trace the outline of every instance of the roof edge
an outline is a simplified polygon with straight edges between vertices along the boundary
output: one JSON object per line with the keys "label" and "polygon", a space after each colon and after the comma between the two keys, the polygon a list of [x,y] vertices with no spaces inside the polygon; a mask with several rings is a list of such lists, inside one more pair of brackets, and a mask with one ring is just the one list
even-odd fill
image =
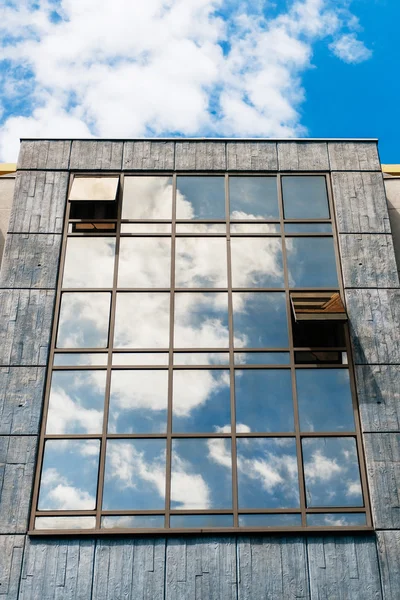
{"label": "roof edge", "polygon": [[233,138],[225,137],[218,138],[212,137],[148,137],[126,138],[36,138],[38,137],[28,138],[23,137],[19,141],[89,141],[116,142],[155,141],[185,141],[189,142],[191,141],[228,142],[362,142],[378,143],[378,138],[273,138],[247,137],[241,138],[237,137]]}

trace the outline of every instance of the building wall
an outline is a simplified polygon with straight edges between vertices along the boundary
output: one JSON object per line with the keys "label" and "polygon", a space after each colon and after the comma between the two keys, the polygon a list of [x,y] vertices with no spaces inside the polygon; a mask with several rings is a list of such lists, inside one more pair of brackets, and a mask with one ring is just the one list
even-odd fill
{"label": "building wall", "polygon": [[384,179],[385,186],[388,204],[388,208],[392,234],[395,251],[397,266],[400,274],[400,176],[393,176],[385,174]]}
{"label": "building wall", "polygon": [[7,231],[13,198],[15,179],[15,174],[1,175],[1,169],[0,172],[0,266],[1,263]]}
{"label": "building wall", "polygon": [[[251,141],[219,141],[26,141],[22,142],[12,211],[0,279],[0,596],[6,599],[109,600],[136,598],[154,600],[195,598],[199,600],[222,599],[398,600],[400,596],[400,515],[398,495],[400,480],[400,343],[400,291],[382,175],[375,142]],[[182,171],[331,171],[346,299],[350,323],[360,409],[375,532],[359,535],[344,534],[200,536],[78,538],[26,536],[52,319],[69,170],[176,170]]]}

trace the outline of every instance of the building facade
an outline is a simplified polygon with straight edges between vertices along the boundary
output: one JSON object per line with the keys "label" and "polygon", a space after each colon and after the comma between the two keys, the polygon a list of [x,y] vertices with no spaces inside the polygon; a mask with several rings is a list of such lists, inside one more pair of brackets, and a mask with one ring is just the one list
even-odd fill
{"label": "building facade", "polygon": [[375,140],[138,140],[116,141],[22,140],[0,280],[0,453],[2,483],[0,501],[0,594],[7,598],[161,598],[302,598],[397,599],[400,594],[399,442],[400,289],[383,178]]}

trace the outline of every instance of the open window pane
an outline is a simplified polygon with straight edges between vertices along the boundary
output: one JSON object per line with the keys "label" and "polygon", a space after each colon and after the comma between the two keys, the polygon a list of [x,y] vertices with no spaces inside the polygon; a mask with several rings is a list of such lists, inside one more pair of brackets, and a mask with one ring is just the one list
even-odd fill
{"label": "open window pane", "polygon": [[236,348],[284,348],[289,346],[288,336],[285,293],[275,292],[258,292],[254,293],[246,292],[235,292],[233,296],[234,344]]}
{"label": "open window pane", "polygon": [[278,219],[279,215],[277,189],[277,181],[276,177],[238,177],[229,177],[229,190],[231,219]]}
{"label": "open window pane", "polygon": [[114,339],[114,347],[119,348],[168,348],[169,342],[170,293],[129,292],[117,294]]}
{"label": "open window pane", "polygon": [[282,186],[284,209],[284,215],[286,219],[327,219],[330,218],[325,176],[282,176]]}
{"label": "open window pane", "polygon": [[159,176],[126,176],[124,180],[124,185],[122,211],[122,219],[172,219],[172,178]]}
{"label": "open window pane", "polygon": [[199,288],[206,287],[214,287],[227,288],[227,244],[225,238],[213,238],[195,237],[187,238],[181,237],[176,239],[176,243],[175,258],[176,262],[175,283],[175,287],[195,287]]}
{"label": "open window pane", "polygon": [[108,336],[111,294],[93,292],[81,293],[63,293],[62,296],[58,328],[57,345],[58,348],[106,348],[108,344]]}
{"label": "open window pane", "polygon": [[118,287],[123,288],[169,288],[171,280],[171,242],[170,238],[158,237],[122,237],[120,243],[118,277]]}
{"label": "open window pane", "polygon": [[228,293],[194,293],[175,293],[175,317],[174,344],[175,348],[229,348],[228,303]]}
{"label": "open window pane", "polygon": [[113,283],[115,252],[115,239],[112,237],[77,237],[75,238],[68,238],[67,242],[64,268],[63,285],[64,288],[111,288]]}
{"label": "open window pane", "polygon": [[324,237],[320,238],[314,237],[286,237],[285,241],[286,245],[289,277],[289,287],[338,287],[338,281],[334,248],[332,237]]}
{"label": "open window pane", "polygon": [[114,201],[116,198],[118,188],[119,178],[118,176],[112,177],[83,177],[75,176],[71,188],[68,199],[74,201]]}
{"label": "open window pane", "polygon": [[176,205],[176,219],[216,220],[225,219],[225,178],[220,176],[210,177],[205,176],[201,177],[177,176]]}
{"label": "open window pane", "polygon": [[292,308],[296,321],[329,320],[335,320],[346,321],[347,317],[343,302],[338,292],[334,292],[318,293],[314,292],[310,293],[297,293],[293,292],[291,295]]}
{"label": "open window pane", "polygon": [[282,244],[280,238],[244,238],[240,237],[231,239],[232,275],[232,287],[237,288],[268,287],[283,287],[284,283],[282,256]]}

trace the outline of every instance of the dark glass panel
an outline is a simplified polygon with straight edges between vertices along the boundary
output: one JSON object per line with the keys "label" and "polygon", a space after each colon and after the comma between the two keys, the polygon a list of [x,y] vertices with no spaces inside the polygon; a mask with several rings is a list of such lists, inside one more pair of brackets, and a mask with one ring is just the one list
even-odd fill
{"label": "dark glass panel", "polygon": [[[85,202],[72,202],[70,205],[69,219],[91,219],[95,220],[108,219],[117,219],[118,202],[105,202],[95,201]],[[103,232],[107,231],[111,232],[115,232],[115,223],[92,223],[72,223],[72,232],[80,232],[85,231],[85,233]]]}
{"label": "dark glass panel", "polygon": [[96,525],[96,516],[53,516],[51,517],[37,517],[35,520],[35,530],[51,530],[84,529],[94,529]]}
{"label": "dark glass panel", "polygon": [[122,211],[122,219],[172,219],[172,178],[163,176],[125,176],[124,185]]}
{"label": "dark glass panel", "polygon": [[239,527],[261,527],[259,528],[268,527],[301,527],[301,514],[286,514],[276,513],[274,514],[239,514]]}
{"label": "dark glass panel", "polygon": [[106,293],[89,292],[85,293],[62,293],[61,304],[58,328],[57,345],[58,348],[106,348],[108,344],[108,336],[110,309],[111,293]]}
{"label": "dark glass panel", "polygon": [[291,372],[285,369],[277,370],[248,369],[244,370],[235,369],[235,378],[236,416],[237,430],[241,432],[290,432],[294,430]]}
{"label": "dark glass panel", "polygon": [[286,237],[285,241],[286,245],[289,277],[289,287],[338,287],[338,282],[333,239],[329,237],[324,238],[312,237]]}
{"label": "dark glass panel", "polygon": [[177,176],[176,205],[176,219],[225,219],[225,194],[224,177],[220,176],[210,177],[199,177]]}
{"label": "dark glass panel", "polygon": [[256,237],[250,238],[238,237],[231,239],[232,275],[232,285],[234,288],[269,287],[283,287],[284,283],[283,277],[282,246],[280,238],[266,238]]}
{"label": "dark glass panel", "polygon": [[339,506],[352,506],[356,507],[363,506],[363,502],[356,445],[354,438],[325,438],[306,438],[302,440],[307,502],[308,507]]}
{"label": "dark glass panel", "polygon": [[117,293],[117,299],[115,321],[114,344],[115,348],[169,348],[170,293],[137,292]]}
{"label": "dark glass panel", "polygon": [[210,293],[212,292],[200,293],[195,292],[191,293],[175,293],[175,314],[174,347],[179,348],[227,348],[229,344],[228,311],[228,293]]}
{"label": "dark glass panel", "polygon": [[238,480],[239,508],[299,508],[299,490],[295,439],[291,438],[237,438]]}
{"label": "dark glass panel", "polygon": [[170,520],[170,528],[214,528],[233,527],[233,515],[222,514],[197,514],[195,515],[171,515]]}
{"label": "dark glass panel", "polygon": [[103,366],[107,365],[108,354],[104,353],[75,353],[56,353],[54,356],[54,360],[53,362],[54,366]]}
{"label": "dark glass panel", "polygon": [[206,287],[227,287],[227,243],[225,238],[215,238],[193,237],[188,238],[180,237],[176,239],[175,261],[176,259],[175,285],[177,288],[184,287],[195,287],[199,288]]}
{"label": "dark glass panel", "polygon": [[325,177],[323,176],[282,176],[282,187],[284,207],[284,215],[286,219],[320,219],[329,218],[329,208]]}
{"label": "dark glass panel", "polygon": [[316,514],[307,514],[307,525],[311,527],[333,527],[356,526],[366,526],[366,517],[365,513],[328,513],[324,514],[320,513]]}
{"label": "dark glass panel", "polygon": [[172,439],[171,509],[191,510],[202,509],[228,509],[232,507],[232,482],[231,443],[230,439],[200,438],[198,439]]}
{"label": "dark glass panel", "polygon": [[168,383],[168,370],[113,370],[111,378],[110,403],[108,429],[108,433],[166,433],[167,421]]}
{"label": "dark glass panel", "polygon": [[41,477],[38,510],[94,510],[96,506],[96,495],[100,444],[99,440],[46,440]]}
{"label": "dark glass panel", "polygon": [[103,416],[106,380],[106,371],[96,370],[82,370],[72,371],[54,371],[52,375],[46,430],[46,434],[60,434],[101,433],[103,425]]}
{"label": "dark glass panel", "polygon": [[302,351],[294,353],[295,361],[296,364],[331,364],[344,365],[348,364],[347,353],[339,351],[335,352],[319,351]]}
{"label": "dark glass panel", "polygon": [[289,353],[285,352],[235,352],[234,357],[234,361],[236,365],[286,365],[290,364],[290,357]]}
{"label": "dark glass panel", "polygon": [[165,500],[166,440],[160,439],[127,439],[125,440],[108,440],[107,445],[103,505],[103,510],[164,510]]}
{"label": "dark glass panel", "polygon": [[285,232],[288,233],[325,233],[323,232],[332,233],[332,225],[329,223],[285,223]]}
{"label": "dark glass panel", "polygon": [[64,288],[111,288],[113,284],[114,265],[115,253],[115,239],[111,237],[78,237],[74,238],[68,238],[67,242],[64,268],[63,285]]}
{"label": "dark glass panel", "polygon": [[164,515],[119,515],[117,516],[104,516],[101,520],[101,527],[104,529],[141,529],[164,528]]}
{"label": "dark glass panel", "polygon": [[118,286],[124,288],[132,287],[135,288],[169,288],[171,281],[171,242],[170,238],[158,237],[123,237],[120,241],[119,263],[118,274]]}
{"label": "dark glass panel", "polygon": [[279,214],[277,190],[277,181],[276,177],[239,177],[229,177],[229,190],[231,219],[270,219],[279,218]]}
{"label": "dark glass panel", "polygon": [[229,370],[204,370],[182,370],[174,371],[173,384],[173,431],[181,433],[191,432],[212,433],[221,431],[230,432],[231,428],[230,393],[230,377]]}
{"label": "dark glass panel", "polygon": [[282,348],[289,347],[288,336],[285,293],[275,292],[258,292],[254,293],[248,292],[235,292],[233,296],[234,342],[236,348],[262,348],[260,347]]}
{"label": "dark glass panel", "polygon": [[352,399],[350,385],[349,373],[347,369],[296,369],[297,392],[299,408],[300,427],[302,431],[353,431],[355,427],[354,422]]}

